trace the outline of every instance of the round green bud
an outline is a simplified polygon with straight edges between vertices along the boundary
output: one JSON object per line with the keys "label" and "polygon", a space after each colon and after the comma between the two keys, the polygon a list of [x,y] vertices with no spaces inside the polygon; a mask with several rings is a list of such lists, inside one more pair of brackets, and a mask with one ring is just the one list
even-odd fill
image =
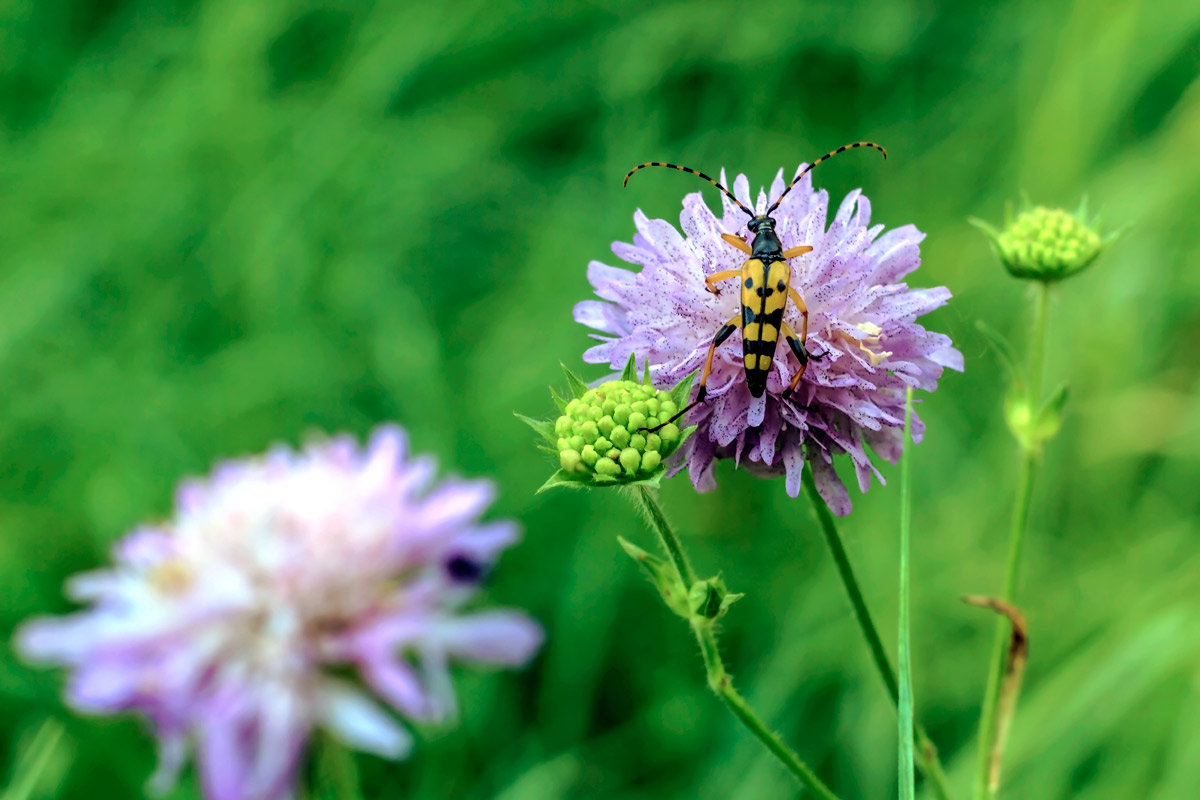
{"label": "round green bud", "polygon": [[564,449],[559,452],[560,466],[565,470],[569,472],[574,472],[579,471],[581,459],[581,454],[577,451],[570,449]]}
{"label": "round green bud", "polygon": [[666,445],[672,445],[680,440],[680,430],[675,423],[669,423],[659,430],[658,434]]}
{"label": "round green bud", "polygon": [[618,425],[627,426],[629,419],[631,410],[628,404],[621,404],[616,407],[612,413],[612,416],[614,420]]}
{"label": "round green bud", "polygon": [[572,432],[572,420],[567,416],[560,416],[555,423],[555,435],[561,438],[569,436]]}
{"label": "round green bud", "polygon": [[654,416],[658,415],[661,405],[660,401],[653,397],[644,402],[647,408],[646,413],[650,416]]}
{"label": "round green bud", "polygon": [[609,439],[615,446],[623,448],[629,444],[630,435],[627,429],[623,426],[614,426],[608,436]]}
{"label": "round green bud", "polygon": [[671,418],[678,410],[678,409],[675,403],[669,399],[665,399],[660,402],[658,414],[661,417]]}
{"label": "round green bud", "polygon": [[599,437],[594,442],[595,448],[600,452],[606,451],[615,445],[607,437]]}
{"label": "round green bud", "polygon": [[615,461],[618,460],[621,452],[621,450],[615,447],[613,447],[607,451],[605,455],[609,458]]}
{"label": "round green bud", "polygon": [[589,419],[576,426],[575,430],[577,434],[583,437],[586,442],[591,443],[595,442],[599,436],[599,430],[597,424]]}
{"label": "round green bud", "polygon": [[651,429],[656,428],[659,423],[659,418],[656,416],[648,416],[646,422],[645,427]]}
{"label": "round green bud", "polygon": [[636,473],[641,463],[641,456],[638,451],[631,447],[623,450],[619,456],[620,463],[625,470],[627,474],[632,475]]}
{"label": "round green bud", "polygon": [[630,442],[630,447],[643,452],[646,448],[646,436],[641,433],[635,433],[631,435]]}
{"label": "round green bud", "polygon": [[621,467],[611,458],[603,457],[597,460],[594,466],[595,474],[614,477],[622,473]]}
{"label": "round green bud", "polygon": [[645,437],[646,438],[645,449],[647,451],[659,451],[662,444],[662,438],[656,433],[647,433]]}
{"label": "round green bud", "polygon": [[1023,212],[1002,231],[992,236],[1002,262],[1007,270],[1016,277],[1050,282],[1060,280],[1084,269],[1098,257],[1104,246],[1101,236],[1081,219],[1063,210],[1037,206]]}
{"label": "round green bud", "polygon": [[582,462],[588,467],[594,467],[600,456],[595,448],[591,445],[586,445],[579,455]]}
{"label": "round green bud", "polygon": [[601,407],[592,406],[587,409],[587,419],[593,421],[597,421],[605,414]]}
{"label": "round green bud", "polygon": [[576,450],[582,450],[585,444],[590,442],[585,441],[584,437],[578,434],[576,434],[568,440],[570,448]]}
{"label": "round green bud", "polygon": [[639,400],[631,403],[631,410],[645,415],[648,413],[648,408],[647,403],[643,400]]}
{"label": "round green bud", "polygon": [[583,405],[579,399],[575,398],[568,402],[565,410],[567,415],[573,418],[577,418],[578,413],[582,409]]}
{"label": "round green bud", "polygon": [[649,450],[641,456],[641,469],[646,472],[652,472],[657,469],[662,459],[661,455],[657,451]]}
{"label": "round green bud", "polygon": [[598,421],[597,425],[600,433],[607,437],[611,438],[610,434],[615,426],[615,423],[611,416],[605,415]]}
{"label": "round green bud", "polygon": [[629,414],[629,418],[626,427],[631,431],[635,431],[640,428],[645,427],[646,423],[646,417],[644,413],[636,411],[633,411]]}
{"label": "round green bud", "polygon": [[602,403],[601,407],[606,415],[611,415],[618,405],[616,401],[610,398]]}

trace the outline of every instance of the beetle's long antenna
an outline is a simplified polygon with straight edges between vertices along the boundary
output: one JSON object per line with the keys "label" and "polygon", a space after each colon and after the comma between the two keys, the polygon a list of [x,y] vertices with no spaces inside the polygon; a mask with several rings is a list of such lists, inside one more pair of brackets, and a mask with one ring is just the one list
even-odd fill
{"label": "beetle's long antenna", "polygon": [[844,145],[816,159],[799,173],[795,177],[766,212],[766,216],[770,216],[778,207],[784,197],[801,179],[806,174],[819,164],[841,153],[851,149],[862,147],[871,147],[881,152],[886,160],[888,154],[883,147],[871,142],[861,141]]}
{"label": "beetle's long antenna", "polygon": [[633,174],[646,167],[662,167],[674,169],[695,175],[707,181],[719,189],[734,203],[752,218],[756,216],[754,212],[749,209],[736,198],[727,188],[711,177],[703,173],[685,166],[662,162],[646,162],[635,167],[628,172],[624,179],[623,186],[627,186],[628,181]]}

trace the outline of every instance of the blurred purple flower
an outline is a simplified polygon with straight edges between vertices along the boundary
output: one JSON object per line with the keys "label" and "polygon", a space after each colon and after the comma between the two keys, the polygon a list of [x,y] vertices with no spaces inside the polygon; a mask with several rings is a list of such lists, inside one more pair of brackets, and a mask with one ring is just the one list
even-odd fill
{"label": "blurred purple flower", "polygon": [[[673,472],[685,466],[699,491],[714,489],[713,460],[727,457],[761,475],[785,475],[788,494],[798,496],[806,449],[816,486],[833,512],[843,516],[851,510],[849,495],[831,465],[834,454],[849,453],[862,491],[869,489],[871,472],[883,479],[868,457],[866,447],[895,464],[901,449],[906,384],[932,392],[945,367],[962,370],[962,358],[947,336],[925,330],[915,319],[945,304],[951,295],[946,288],[910,289],[901,279],[920,265],[919,244],[925,235],[910,224],[884,233],[882,225],[869,226],[870,202],[855,189],[844,200],[827,228],[828,193],[813,191],[811,176],[805,176],[773,214],[784,249],[807,243],[815,250],[792,261],[792,284],[806,301],[810,312],[809,351],[827,355],[811,362],[792,398],[781,398],[799,364],[783,345],[776,353],[765,396],[753,399],[745,382],[740,331],[716,350],[707,400],[688,416],[699,428],[673,458]],[[649,359],[654,385],[665,389],[702,367],[705,353],[718,328],[739,311],[737,284],[723,283],[718,297],[705,290],[704,277],[740,266],[745,256],[719,237],[725,231],[749,239],[746,214],[722,196],[723,216],[717,219],[696,192],[685,197],[680,222],[683,236],[666,220],[651,220],[639,211],[634,214],[637,231],[632,244],[615,242],[612,251],[622,260],[643,267],[638,273],[592,261],[587,274],[599,299],[577,303],[574,319],[600,332],[583,359],[619,370],[633,352],[639,362]],[[752,209],[747,179],[739,174],[733,186],[734,195]],[[799,331],[801,315],[789,302],[784,319]],[[785,187],[782,170],[772,185],[770,197],[778,197]],[[920,441],[924,426],[914,414],[913,439]],[[766,209],[767,194],[760,192],[757,209]]]}
{"label": "blurred purple flower", "polygon": [[207,479],[182,484],[173,520],[136,530],[116,546],[113,568],[74,577],[67,586],[71,597],[92,607],[67,617],[33,620],[19,632],[19,649],[29,659],[66,665],[72,670],[67,699],[76,709],[93,712],[139,711],[151,720],[160,741],[160,766],[150,785],[161,792],[171,785],[193,745],[206,794],[215,800],[271,799],[291,796],[297,768],[311,731],[319,725],[352,747],[396,759],[408,754],[413,737],[358,684],[340,676],[355,672],[370,690],[404,716],[421,721],[443,720],[456,710],[447,662],[452,658],[510,666],[525,664],[542,643],[538,624],[516,610],[460,611],[498,554],[518,538],[514,523],[477,521],[494,494],[487,481],[429,483],[436,469],[432,459],[409,456],[404,431],[388,426],[377,431],[365,451],[347,437],[324,441],[298,452],[278,447],[264,457],[223,463]]}

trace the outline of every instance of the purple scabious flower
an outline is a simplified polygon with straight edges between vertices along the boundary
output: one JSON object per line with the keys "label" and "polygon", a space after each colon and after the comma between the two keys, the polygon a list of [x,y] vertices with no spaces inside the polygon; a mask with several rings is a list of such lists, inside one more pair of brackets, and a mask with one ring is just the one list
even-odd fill
{"label": "purple scabious flower", "polygon": [[19,650],[29,659],[66,665],[71,671],[67,700],[76,709],[92,712],[139,711],[151,721],[160,742],[160,764],[151,788],[168,789],[193,746],[206,795],[215,800],[269,800],[291,796],[305,743],[318,725],[355,748],[396,759],[408,754],[413,737],[371,694],[413,721],[440,721],[454,713],[455,699],[447,666],[451,659],[509,666],[524,665],[542,642],[541,628],[526,615],[512,610],[463,611],[484,573],[518,535],[514,523],[477,521],[494,494],[487,481],[445,481],[433,486],[434,461],[409,455],[404,431],[384,426],[364,449],[348,438],[325,440],[298,452],[280,447],[262,457],[221,463],[208,478],[183,483],[172,519],[137,529],[116,545],[113,567],[70,579],[68,594],[91,607],[67,617],[31,620],[19,633]]}
{"label": "purple scabious flower", "polygon": [[[850,454],[861,491],[869,489],[872,472],[883,482],[866,449],[895,464],[902,448],[905,386],[933,391],[945,367],[962,370],[962,357],[946,335],[925,330],[915,319],[945,304],[951,295],[947,288],[911,289],[901,280],[920,265],[919,244],[925,235],[911,224],[885,232],[883,225],[870,225],[870,203],[858,189],[848,194],[827,226],[828,193],[814,191],[810,174],[793,188],[773,215],[783,249],[810,244],[814,251],[791,260],[792,282],[810,309],[808,349],[825,357],[810,362],[795,394],[782,397],[799,365],[785,345],[777,349],[764,396],[752,398],[745,379],[740,330],[716,350],[706,401],[691,412],[688,421],[699,427],[671,460],[673,473],[685,467],[700,492],[715,488],[714,459],[729,458],[760,475],[785,475],[788,494],[797,496],[806,459],[821,496],[837,515],[850,513],[850,498],[832,466],[833,455]],[[574,319],[600,333],[592,335],[601,342],[586,351],[583,360],[619,369],[631,356],[650,362],[653,384],[665,389],[701,368],[714,333],[740,310],[738,284],[721,283],[719,296],[706,291],[704,277],[741,266],[746,256],[720,238],[721,233],[735,233],[748,240],[747,214],[722,195],[723,216],[714,216],[698,192],[684,197],[679,231],[668,221],[648,219],[640,210],[633,215],[637,230],[632,243],[615,242],[612,249],[620,259],[643,268],[638,273],[592,261],[587,274],[600,300],[584,300],[575,306]],[[753,209],[746,177],[739,174],[733,186],[735,197]],[[802,327],[799,311],[789,302],[784,319],[797,331]],[[781,169],[769,195],[777,198],[785,186]],[[920,441],[924,424],[914,415],[913,438]],[[759,191],[758,213],[766,209],[768,195]]]}

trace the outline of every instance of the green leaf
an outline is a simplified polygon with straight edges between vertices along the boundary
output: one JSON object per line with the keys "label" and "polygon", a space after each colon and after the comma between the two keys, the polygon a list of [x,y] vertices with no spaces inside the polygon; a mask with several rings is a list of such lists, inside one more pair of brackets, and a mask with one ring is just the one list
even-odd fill
{"label": "green leaf", "polygon": [[549,391],[561,415],[566,415],[566,408],[568,401],[560,395],[554,387],[549,387]]}
{"label": "green leaf", "polygon": [[539,494],[554,488],[562,487],[575,488],[583,488],[587,485],[586,476],[576,475],[561,469],[550,476],[535,493]]}
{"label": "green leaf", "polygon": [[636,353],[631,352],[621,376],[622,380],[630,381],[636,383],[639,379],[637,369]]}
{"label": "green leaf", "polygon": [[1034,432],[1039,443],[1046,441],[1058,434],[1062,424],[1062,413],[1069,394],[1068,384],[1062,383],[1039,410],[1036,428]]}
{"label": "green leaf", "polygon": [[900,474],[899,547],[898,661],[897,666],[898,688],[897,706],[898,710],[898,783],[900,800],[915,800],[915,759],[913,682],[911,656],[910,608],[911,491],[911,458],[912,442],[911,429],[913,392],[911,386],[906,389],[903,443]]}
{"label": "green leaf", "polygon": [[651,378],[651,367],[649,357],[647,355],[644,366],[642,381],[643,385],[649,386],[653,385]]}
{"label": "green leaf", "polygon": [[986,221],[975,217],[968,217],[967,222],[984,233],[994,242],[998,240],[1002,232]]}
{"label": "green leaf", "polygon": [[41,796],[53,787],[58,786],[68,767],[69,757],[64,743],[65,727],[54,718],[46,718],[28,741],[20,743],[12,770],[12,779],[1,795],[2,800],[25,800],[33,796]]}
{"label": "green leaf", "polygon": [[554,429],[554,422],[547,420],[540,420],[531,418],[514,411],[515,416],[552,444],[557,444],[557,439]]}
{"label": "green leaf", "polygon": [[561,365],[570,387],[571,391],[575,398],[580,398],[590,390],[588,386],[577,376],[563,364]]}
{"label": "green leaf", "polygon": [[649,578],[670,610],[686,619],[690,618],[686,591],[674,566],[665,560],[646,551],[618,535],[618,541],[627,554],[635,560]]}
{"label": "green leaf", "polygon": [[695,371],[687,376],[678,384],[671,389],[669,393],[673,402],[681,409],[687,404],[690,396],[692,386],[697,374]]}
{"label": "green leaf", "polygon": [[1008,375],[1013,389],[1020,389],[1022,383],[1019,372],[1016,367],[1017,359],[1014,349],[1004,336],[982,320],[976,320],[976,327],[991,347]]}

